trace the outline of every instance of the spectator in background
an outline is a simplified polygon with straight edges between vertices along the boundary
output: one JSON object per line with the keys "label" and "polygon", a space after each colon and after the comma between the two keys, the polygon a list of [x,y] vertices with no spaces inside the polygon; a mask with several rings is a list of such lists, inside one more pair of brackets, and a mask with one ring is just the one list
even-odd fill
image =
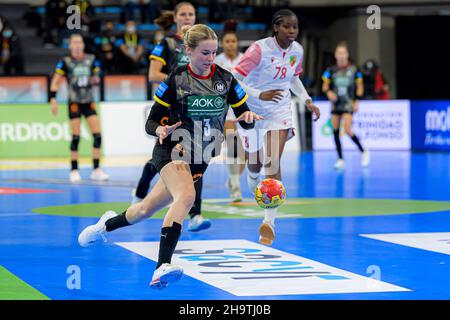
{"label": "spectator in background", "polygon": [[141,14],[141,23],[148,23],[146,22],[152,23],[155,18],[157,17],[158,11],[156,0],[128,0],[125,5],[126,17],[127,20],[135,20],[134,13],[137,8]]}
{"label": "spectator in background", "polygon": [[[165,36],[165,34],[164,30],[160,29],[157,29],[153,35],[153,39],[152,41],[147,43],[146,49],[147,52],[144,53],[144,56],[149,56],[152,51],[153,51],[155,47],[161,43]],[[155,89],[156,91],[157,87],[159,84],[153,83],[152,85],[152,89],[155,85]]]}
{"label": "spectator in background", "polygon": [[6,25],[2,25],[2,29],[0,36],[1,54],[0,61],[3,66],[5,76],[6,75],[20,75],[24,74],[24,60],[22,54],[20,40],[18,36],[15,32],[10,26]]}
{"label": "spectator in background", "polygon": [[44,42],[46,46],[50,46],[59,45],[61,41],[61,31],[65,29],[67,4],[65,0],[50,0],[46,2],[45,9],[45,31]]}
{"label": "spectator in background", "polygon": [[140,60],[143,55],[144,51],[143,41],[137,33],[136,29],[136,25],[134,21],[128,21],[125,26],[125,32],[122,38],[121,38],[116,41],[116,45],[119,49],[118,58],[122,73],[126,73],[131,74],[138,73],[140,68]]}
{"label": "spectator in background", "polygon": [[364,99],[370,99],[385,100],[390,99],[389,87],[385,78],[383,75],[379,66],[373,59],[368,59],[363,65],[362,70],[364,85]]}
{"label": "spectator in background", "polygon": [[[171,11],[166,10],[161,12],[161,16],[154,20],[154,23],[158,25],[161,28],[156,30],[153,36],[153,41],[148,47],[149,56],[155,47],[161,43],[166,35],[170,33],[173,25],[170,21],[169,14],[170,16],[172,15]],[[153,83],[156,85],[155,90],[159,84],[159,83]]]}
{"label": "spectator in background", "polygon": [[114,25],[112,20],[106,20],[103,27],[102,33],[94,39],[95,43],[97,56],[100,58],[103,69],[106,73],[110,74],[115,72],[115,47],[116,37],[114,34]]}
{"label": "spectator in background", "polygon": [[95,21],[95,13],[94,8],[89,0],[73,0],[71,4],[71,5],[75,5],[79,7],[80,9],[81,18],[81,22],[82,26],[81,27],[83,31],[94,31],[92,27]]}
{"label": "spectator in background", "polygon": [[163,39],[165,35],[165,31],[160,29],[155,31],[154,36],[153,42],[155,45],[160,44]]}

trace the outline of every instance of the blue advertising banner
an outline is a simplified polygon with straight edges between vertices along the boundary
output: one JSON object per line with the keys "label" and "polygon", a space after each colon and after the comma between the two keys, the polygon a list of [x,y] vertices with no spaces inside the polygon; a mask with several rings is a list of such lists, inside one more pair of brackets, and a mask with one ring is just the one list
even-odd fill
{"label": "blue advertising banner", "polygon": [[411,101],[411,120],[412,142],[412,149],[425,151],[430,150],[441,150],[450,151],[450,101]]}

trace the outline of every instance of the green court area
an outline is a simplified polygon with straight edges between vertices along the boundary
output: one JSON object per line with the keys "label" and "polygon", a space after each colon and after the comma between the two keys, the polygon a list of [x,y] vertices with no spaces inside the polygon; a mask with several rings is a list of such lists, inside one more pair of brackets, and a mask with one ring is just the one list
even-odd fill
{"label": "green court area", "polygon": [[21,279],[0,265],[0,300],[50,300],[49,298],[34,288],[29,285]]}
{"label": "green court area", "polygon": [[[337,217],[371,216],[426,213],[450,210],[450,202],[440,201],[402,200],[374,199],[319,198],[289,198],[283,205],[278,208],[278,218],[304,218]],[[259,208],[254,200],[245,198],[243,202],[233,204],[227,199],[204,199],[202,206],[202,211],[205,217],[214,219],[219,218],[258,218],[263,216],[263,209]],[[81,217],[98,217],[108,210],[113,210],[120,213],[127,209],[130,204],[126,202],[113,202],[109,203],[93,203],[35,208],[33,212],[42,214],[53,215]],[[166,208],[157,213],[154,217],[162,219],[168,208]]]}

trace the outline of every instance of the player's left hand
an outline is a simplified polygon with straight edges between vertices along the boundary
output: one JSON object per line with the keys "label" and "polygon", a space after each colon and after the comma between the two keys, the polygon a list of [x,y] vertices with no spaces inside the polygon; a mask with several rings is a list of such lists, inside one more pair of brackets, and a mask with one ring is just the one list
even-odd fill
{"label": "player's left hand", "polygon": [[253,123],[253,121],[263,120],[265,119],[261,116],[251,111],[246,111],[233,121],[235,122],[244,121],[247,123]]}
{"label": "player's left hand", "polygon": [[312,100],[307,100],[306,105],[306,106],[314,115],[315,116],[313,120],[316,121],[320,118],[320,109],[316,106],[313,104]]}

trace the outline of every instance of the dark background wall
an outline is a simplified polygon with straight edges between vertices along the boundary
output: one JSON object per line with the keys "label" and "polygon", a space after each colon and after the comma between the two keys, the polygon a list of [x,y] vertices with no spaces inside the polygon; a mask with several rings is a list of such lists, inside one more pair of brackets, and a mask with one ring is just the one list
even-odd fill
{"label": "dark background wall", "polygon": [[396,66],[397,94],[399,99],[450,99],[450,16],[418,16],[413,17],[398,17],[396,20]]}

